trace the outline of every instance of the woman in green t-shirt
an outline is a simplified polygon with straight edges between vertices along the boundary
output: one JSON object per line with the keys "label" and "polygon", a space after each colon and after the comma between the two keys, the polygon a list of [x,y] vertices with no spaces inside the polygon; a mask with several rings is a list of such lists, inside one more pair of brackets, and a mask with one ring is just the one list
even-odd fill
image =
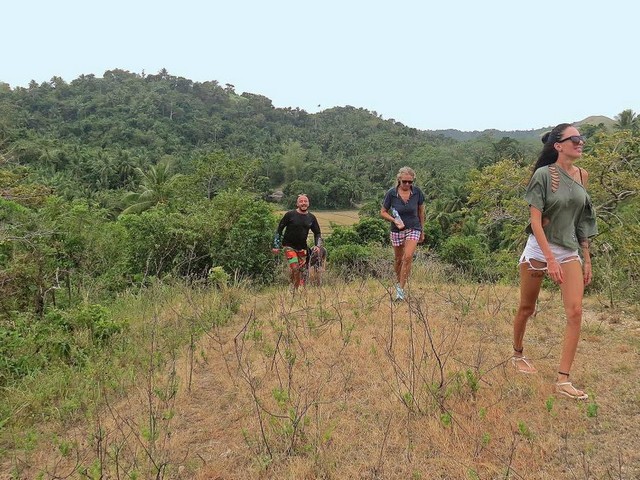
{"label": "woman in green t-shirt", "polygon": [[590,284],[592,275],[589,247],[589,239],[597,233],[595,216],[586,188],[588,173],[573,163],[581,157],[585,140],[574,126],[564,122],[542,137],[544,146],[536,164],[525,195],[530,209],[529,237],[520,260],[520,303],[514,321],[512,365],[521,373],[535,373],[536,369],[529,358],[523,356],[523,340],[528,319],[535,311],[536,303],[545,272],[560,286],[567,320],[556,384],[556,393],[575,399],[588,399],[587,394],[573,386],[569,379],[569,373],[576,354],[582,318],[582,305],[584,286]]}

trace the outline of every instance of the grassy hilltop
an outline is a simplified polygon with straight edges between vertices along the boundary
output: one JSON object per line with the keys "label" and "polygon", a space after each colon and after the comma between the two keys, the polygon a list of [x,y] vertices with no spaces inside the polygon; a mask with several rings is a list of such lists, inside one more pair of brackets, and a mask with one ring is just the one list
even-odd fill
{"label": "grassy hilltop", "polygon": [[[566,478],[639,478],[640,462],[637,440],[640,366],[636,360],[640,346],[637,309],[615,310],[604,308],[598,297],[587,297],[582,335],[572,379],[591,394],[588,402],[574,402],[552,394],[564,320],[558,289],[543,290],[538,315],[532,319],[526,345],[540,372],[532,376],[517,375],[508,362],[511,351],[511,323],[517,300],[517,287],[454,282],[452,272],[422,257],[417,260],[407,303],[391,303],[389,259],[381,260],[383,278],[346,282],[329,274],[322,287],[312,286],[293,298],[283,282],[257,295],[237,287],[210,291],[152,289],[147,296],[121,310],[131,321],[130,342],[139,348],[138,359],[110,359],[93,374],[101,389],[86,392],[85,401],[96,403],[73,421],[37,423],[22,434],[19,423],[2,440],[5,478],[109,478],[280,479],[323,478],[448,479],[501,478],[553,479]],[[124,367],[128,375],[115,382],[108,369]]]}

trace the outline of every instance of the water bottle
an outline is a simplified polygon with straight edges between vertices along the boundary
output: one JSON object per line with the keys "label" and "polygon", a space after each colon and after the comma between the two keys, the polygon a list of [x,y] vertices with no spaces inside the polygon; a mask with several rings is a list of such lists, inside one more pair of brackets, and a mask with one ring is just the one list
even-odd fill
{"label": "water bottle", "polygon": [[394,218],[394,222],[398,229],[402,230],[405,226],[398,212],[395,208],[391,207],[391,213]]}

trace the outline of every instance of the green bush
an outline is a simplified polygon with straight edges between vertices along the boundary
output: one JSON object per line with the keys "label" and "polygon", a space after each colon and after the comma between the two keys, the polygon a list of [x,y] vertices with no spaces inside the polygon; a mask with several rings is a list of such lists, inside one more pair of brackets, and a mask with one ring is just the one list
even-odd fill
{"label": "green bush", "polygon": [[346,278],[359,277],[366,276],[374,272],[373,264],[374,256],[371,247],[355,244],[341,245],[332,250],[329,255],[330,261],[329,266],[340,275]]}
{"label": "green bush", "polygon": [[389,230],[389,223],[381,218],[364,217],[352,227],[359,237],[361,242],[367,244],[372,243],[382,245],[390,245]]}
{"label": "green bush", "polygon": [[126,328],[126,324],[114,320],[109,310],[103,306],[95,304],[83,306],[79,308],[65,311],[54,308],[47,310],[42,319],[26,314],[15,315],[10,324],[0,324],[0,386],[9,384],[20,379],[59,364],[79,366],[83,364],[95,347],[105,346],[112,337]]}
{"label": "green bush", "polygon": [[380,211],[383,198],[381,195],[378,199],[370,200],[364,203],[359,209],[358,214],[360,218],[380,218]]}
{"label": "green bush", "polygon": [[487,257],[484,246],[478,237],[472,236],[464,236],[454,235],[444,242],[439,252],[440,256],[444,261],[462,269],[464,271],[471,274],[484,276]]}
{"label": "green bush", "polygon": [[425,245],[429,246],[430,248],[437,249],[441,246],[445,236],[440,222],[436,221],[426,221],[424,226],[425,240]]}
{"label": "green bush", "polygon": [[331,256],[333,251],[334,250],[341,246],[362,244],[360,237],[353,226],[343,226],[333,225],[333,230],[330,236],[325,241],[325,245]]}
{"label": "green bush", "polygon": [[124,324],[113,320],[108,309],[101,305],[94,304],[84,306],[79,309],[76,314],[76,320],[79,326],[86,328],[91,332],[91,337],[94,343],[102,345],[109,341],[112,336],[122,331],[125,326]]}
{"label": "green bush", "polygon": [[227,286],[230,280],[230,276],[221,266],[217,266],[211,268],[208,273],[208,279],[209,284],[217,288],[222,288]]}
{"label": "green bush", "polygon": [[506,250],[499,250],[489,254],[484,270],[484,276],[493,280],[500,281],[510,284],[518,283],[519,279],[519,274],[518,259],[521,252],[513,252]]}
{"label": "green bush", "polygon": [[58,263],[68,271],[73,272],[68,281],[89,288],[94,285],[100,291],[110,293],[123,290],[126,286],[125,279],[127,264],[126,248],[123,248],[128,238],[127,232],[121,223],[111,221],[106,210],[86,201],[75,200],[69,204],[59,199],[51,199],[43,213],[56,230],[55,239]]}
{"label": "green bush", "polygon": [[215,197],[211,204],[211,218],[212,236],[210,246],[210,256],[213,265],[222,266],[227,273],[247,276],[259,281],[270,281],[276,273],[275,264],[276,260],[271,252],[271,246],[277,221],[275,217],[271,206],[266,202],[255,197],[248,196],[245,192],[226,192]]}
{"label": "green bush", "polygon": [[126,215],[119,217],[118,222],[124,226],[128,235],[126,246],[129,270],[132,275],[140,274],[159,277],[175,272],[181,275],[189,275],[208,271],[208,240],[206,236],[209,226],[204,218],[199,215],[186,215],[182,213],[170,212],[165,207],[158,207],[136,214]]}

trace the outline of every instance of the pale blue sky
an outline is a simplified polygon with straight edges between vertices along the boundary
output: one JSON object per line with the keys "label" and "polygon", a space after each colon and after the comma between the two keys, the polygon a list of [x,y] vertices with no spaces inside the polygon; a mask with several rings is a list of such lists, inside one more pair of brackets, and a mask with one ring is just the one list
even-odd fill
{"label": "pale blue sky", "polygon": [[1,8],[0,46],[0,80],[13,86],[25,86],[33,79],[40,83],[58,75],[69,82],[84,73],[101,77],[106,70],[118,68],[137,73],[155,73],[163,67],[171,74],[197,81],[217,80],[221,84],[232,83],[239,94],[245,91],[269,96],[277,107],[299,107],[310,112],[343,105],[365,108],[419,129],[455,128],[465,130],[538,128],[593,115],[614,116],[627,107],[640,112],[639,63],[640,4],[634,0],[532,1],[389,0],[383,1],[228,0],[222,1],[113,0],[98,2],[83,0],[6,0]]}

